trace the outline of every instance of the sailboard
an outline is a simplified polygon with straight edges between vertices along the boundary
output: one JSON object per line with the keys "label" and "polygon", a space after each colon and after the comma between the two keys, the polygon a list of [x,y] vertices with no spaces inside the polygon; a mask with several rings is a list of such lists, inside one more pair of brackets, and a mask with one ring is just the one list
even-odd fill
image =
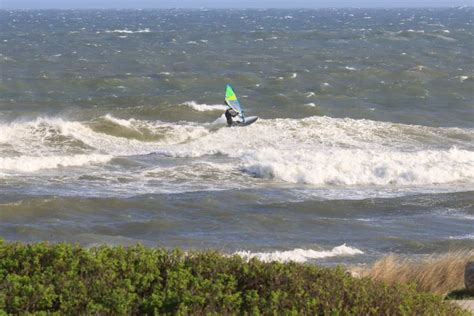
{"label": "sailboard", "polygon": [[255,122],[258,118],[257,116],[245,117],[243,109],[231,85],[227,84],[226,90],[225,101],[228,106],[232,109],[237,112],[240,117],[241,117],[242,121],[236,121],[231,125],[234,126],[246,126],[251,124]]}

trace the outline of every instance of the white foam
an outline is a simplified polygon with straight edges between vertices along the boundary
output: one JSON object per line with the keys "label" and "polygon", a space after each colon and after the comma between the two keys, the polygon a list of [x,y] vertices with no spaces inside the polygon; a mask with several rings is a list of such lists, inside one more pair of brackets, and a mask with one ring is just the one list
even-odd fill
{"label": "white foam", "polygon": [[134,123],[137,122],[135,119],[130,119],[128,120],[116,118],[114,117],[110,114],[106,114],[103,118],[116,124],[119,125],[129,128],[136,129],[134,126]]}
{"label": "white foam", "polygon": [[[426,32],[423,30],[417,30],[409,29],[407,30],[406,31],[406,32],[411,33],[419,33],[421,34]],[[398,32],[400,33],[404,32],[402,31]]]}
{"label": "white foam", "polygon": [[67,123],[63,131],[63,133],[76,139],[100,151],[117,156],[122,156],[146,154],[151,153],[159,149],[165,145],[170,145],[179,143],[196,138],[199,138],[210,132],[205,127],[188,124],[176,124],[157,121],[153,122],[149,122],[132,119],[126,120],[115,119],[115,121],[121,125],[135,129],[139,128],[147,130],[154,134],[163,136],[160,141],[148,142],[109,135],[102,133],[95,132],[89,127],[81,124],[75,129],[71,129]]}
{"label": "white foam", "polygon": [[455,148],[446,151],[442,150],[422,150],[415,152],[403,152],[395,150],[388,150],[384,151],[374,150],[331,148],[315,151],[310,148],[304,148],[283,151],[267,148],[257,152],[249,153],[245,158],[243,170],[258,177],[267,178],[276,178],[291,183],[301,183],[321,185],[342,186],[368,185],[391,186],[425,185],[449,183],[467,181],[474,184],[474,152]]}
{"label": "white foam", "polygon": [[460,240],[474,240],[474,234],[466,234],[464,235],[450,236],[449,239]]}
{"label": "white foam", "polygon": [[456,77],[460,79],[459,80],[460,82],[464,82],[464,81],[469,79],[473,77],[466,76],[464,75]]}
{"label": "white foam", "polygon": [[202,112],[207,111],[225,111],[227,108],[227,106],[218,104],[214,105],[202,104],[200,104],[194,101],[188,101],[181,104],[192,108],[194,109],[194,110]]}
{"label": "white foam", "polygon": [[92,155],[78,154],[80,155],[64,156],[46,156],[42,157],[32,156],[6,157],[0,157],[0,170],[7,171],[32,172],[44,169],[53,169],[61,167],[80,166],[88,164],[103,163],[107,162],[114,157],[107,155],[90,154]]}
{"label": "white foam", "polygon": [[[115,118],[111,114],[90,122],[69,121],[59,118],[41,118],[31,121],[19,121],[0,125],[0,155],[3,159],[3,165],[13,170],[19,170],[20,163],[11,161],[19,157],[70,157],[81,155],[129,156],[155,153],[173,157],[194,157],[199,162],[208,161],[212,155],[221,155],[231,158],[217,163],[232,165],[233,178],[241,176],[243,181],[249,181],[250,175],[260,183],[270,181],[316,185],[316,189],[344,189],[356,186],[360,192],[367,188],[378,187],[378,191],[396,189],[409,186],[418,186],[422,188],[437,186],[443,192],[443,187],[461,186],[474,189],[474,129],[448,128],[438,128],[362,120],[311,117],[303,119],[262,119],[246,128],[223,128],[210,130],[211,125],[186,122],[174,123]],[[94,128],[98,124],[103,124],[102,119],[134,132],[124,134],[132,137],[115,136],[116,128],[110,130],[111,134],[107,134],[108,129]],[[224,105],[206,105],[189,102],[186,106],[201,108],[205,111],[226,110]],[[51,158],[50,162],[44,162],[45,166],[68,165]],[[225,124],[225,120],[222,116],[217,120]],[[69,161],[80,161],[79,156]],[[42,166],[40,160],[33,163]]]}
{"label": "white foam", "polygon": [[10,145],[19,155],[28,156],[35,154],[41,156],[48,156],[55,154],[59,156],[67,154],[71,151],[77,153],[78,148],[70,143],[78,142],[88,147],[82,150],[88,154],[92,149],[98,154],[104,154],[116,156],[123,156],[152,153],[165,145],[175,144],[195,138],[199,138],[210,132],[205,127],[192,124],[179,124],[156,121],[144,121],[132,119],[127,120],[116,118],[107,114],[103,119],[137,132],[144,130],[159,136],[160,141],[150,142],[115,136],[95,131],[85,123],[76,121],[69,121],[59,118],[41,118],[31,121],[22,122],[22,121],[5,124],[0,124],[1,143]]}
{"label": "white foam", "polygon": [[107,30],[103,31],[106,33],[114,33],[125,34],[142,33],[147,33],[151,32],[149,28],[144,28],[146,29],[139,29],[135,31],[127,29],[123,29]]}
{"label": "white foam", "polygon": [[[323,117],[312,117],[300,120],[286,119],[262,120],[244,129],[222,129],[181,145],[171,147],[165,146],[158,152],[175,157],[199,157],[209,155],[221,154],[238,159],[240,170],[251,175],[264,179],[275,179],[290,183],[303,183],[321,186],[386,186],[391,187],[421,185],[434,185],[450,183],[474,184],[474,153],[471,148],[474,137],[474,130],[453,128],[435,128],[378,122],[366,120],[338,119]],[[451,134],[456,134],[465,140],[453,140],[449,138]],[[436,144],[444,144],[442,147],[437,148]],[[427,148],[428,140],[432,144]],[[237,147],[235,139],[239,140]],[[464,146],[469,148],[455,147]]]}
{"label": "white foam", "polygon": [[325,250],[320,251],[309,249],[303,249],[299,248],[291,250],[285,251],[261,252],[239,251],[233,254],[240,256],[246,260],[249,260],[253,258],[256,258],[262,261],[267,262],[277,261],[278,262],[297,262],[301,263],[306,262],[309,260],[316,259],[339,256],[350,256],[359,254],[363,254],[364,252],[358,249],[347,246],[344,244],[329,250],[323,251]]}

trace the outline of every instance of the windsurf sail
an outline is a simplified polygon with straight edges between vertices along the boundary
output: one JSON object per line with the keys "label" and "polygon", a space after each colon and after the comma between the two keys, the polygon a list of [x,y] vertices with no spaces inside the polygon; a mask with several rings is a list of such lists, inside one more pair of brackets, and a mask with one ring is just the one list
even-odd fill
{"label": "windsurf sail", "polygon": [[238,112],[241,117],[245,121],[243,110],[239,101],[231,85],[227,83],[226,92],[225,101],[227,105],[237,112]]}

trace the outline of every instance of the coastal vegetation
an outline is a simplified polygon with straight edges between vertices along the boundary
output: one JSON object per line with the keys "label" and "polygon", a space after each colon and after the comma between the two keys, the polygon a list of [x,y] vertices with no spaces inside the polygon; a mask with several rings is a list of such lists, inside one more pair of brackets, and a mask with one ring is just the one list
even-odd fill
{"label": "coastal vegetation", "polygon": [[89,248],[63,243],[54,244],[42,243],[28,244],[0,241],[0,313],[22,314],[27,313],[94,314],[249,314],[371,315],[470,315],[456,306],[443,300],[441,296],[420,292],[414,286],[388,283],[373,280],[368,277],[354,278],[343,267],[329,268],[294,263],[262,262],[256,259],[247,261],[237,256],[227,256],[214,251],[188,252],[150,248],[139,245],[127,248],[107,246]]}
{"label": "coastal vegetation", "polygon": [[413,284],[417,290],[442,295],[446,295],[454,291],[461,293],[464,286],[464,268],[469,261],[474,261],[474,250],[469,251],[454,251],[441,255],[434,255],[421,259],[413,259],[413,257],[403,257],[394,255],[390,255],[383,257],[367,268],[354,268],[353,272],[362,277],[367,277],[373,280],[391,283]]}

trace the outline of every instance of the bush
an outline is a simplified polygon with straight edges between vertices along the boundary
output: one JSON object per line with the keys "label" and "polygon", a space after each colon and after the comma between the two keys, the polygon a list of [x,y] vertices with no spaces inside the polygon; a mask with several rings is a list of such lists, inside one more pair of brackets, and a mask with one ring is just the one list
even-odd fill
{"label": "bush", "polygon": [[417,292],[414,288],[403,285],[389,285],[366,278],[358,279],[351,277],[341,268],[321,268],[316,266],[291,263],[266,263],[253,259],[248,262],[236,256],[228,257],[212,251],[184,253],[178,250],[167,250],[147,248],[139,245],[129,248],[104,246],[90,249],[63,243],[53,245],[45,243],[33,244],[5,243],[0,240],[0,312],[18,314],[39,312],[67,314],[269,314],[370,315],[470,315],[457,307],[434,295]]}

